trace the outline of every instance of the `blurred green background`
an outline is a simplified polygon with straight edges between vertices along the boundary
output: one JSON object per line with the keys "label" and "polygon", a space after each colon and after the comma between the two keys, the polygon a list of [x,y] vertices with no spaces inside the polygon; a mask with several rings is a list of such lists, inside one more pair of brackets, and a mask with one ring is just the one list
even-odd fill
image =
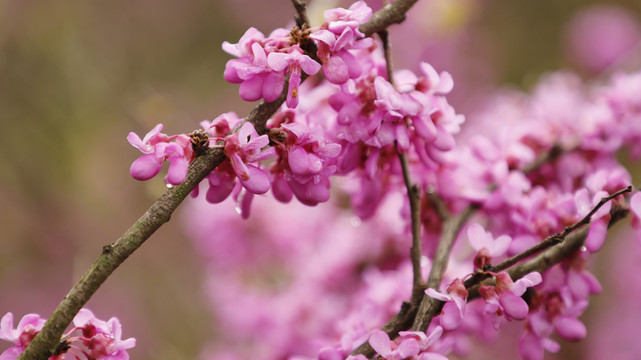
{"label": "blurred green background", "polygon": [[[294,13],[289,1],[265,2],[257,0],[228,1],[114,0],[108,1],[74,0],[0,0],[0,313],[12,312],[18,317],[33,311],[46,317],[95,258],[103,245],[115,241],[163,191],[162,176],[144,183],[132,180],[127,169],[139,153],[125,141],[129,130],[143,135],[158,123],[164,123],[166,133],[189,133],[204,119],[212,119],[222,112],[235,111],[243,117],[251,107],[237,97],[237,85],[223,83],[222,72],[229,56],[220,49],[222,41],[236,42],[248,26],[255,26],[267,34],[275,27],[287,25]],[[133,359],[189,359],[197,357],[204,343],[216,335],[201,294],[203,264],[194,252],[179,220],[167,224],[105,283],[88,305],[103,320],[115,315],[123,321],[124,337],[137,337],[137,347],[130,352]],[[568,20],[576,10],[598,1],[552,1],[469,0],[452,2],[439,17],[441,33],[427,34],[434,42],[432,49],[447,48],[453,58],[460,58],[471,52],[486,71],[458,71],[457,86],[465,90],[465,82],[490,87],[506,83],[527,89],[543,72],[574,67],[564,52],[562,37]],[[483,42],[473,46],[447,47],[447,37],[462,33],[482,35]],[[638,18],[641,3],[634,0],[601,2],[618,5]],[[411,13],[408,21],[425,22],[429,14]],[[334,3],[317,1],[317,9],[332,7]],[[430,61],[439,54],[427,51],[423,59]],[[466,106],[463,100],[457,100],[460,107]],[[322,12],[312,9],[317,18]],[[449,70],[446,64],[436,69]]]}

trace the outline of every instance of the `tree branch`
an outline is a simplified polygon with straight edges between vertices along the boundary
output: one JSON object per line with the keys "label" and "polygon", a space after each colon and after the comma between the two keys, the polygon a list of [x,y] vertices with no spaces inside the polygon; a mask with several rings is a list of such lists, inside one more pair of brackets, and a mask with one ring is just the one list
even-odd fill
{"label": "tree branch", "polygon": [[367,36],[371,35],[387,28],[389,25],[401,23],[405,20],[405,16],[407,12],[418,0],[398,0],[385,6],[381,9],[373,14],[371,18],[365,23],[360,26],[359,30]]}
{"label": "tree branch", "polygon": [[306,11],[307,5],[304,0],[292,0],[292,3],[297,13],[297,15],[295,19],[298,26],[302,28],[305,24],[308,28],[311,27],[310,21]]}
{"label": "tree branch", "polygon": [[[477,205],[470,205],[460,213],[447,219],[443,224],[441,237],[436,252],[434,256],[430,273],[426,286],[438,290],[443,275],[447,267],[452,246],[461,228],[477,208]],[[413,331],[425,331],[433,316],[440,311],[440,302],[436,303],[429,296],[423,296],[422,300],[412,327]]]}

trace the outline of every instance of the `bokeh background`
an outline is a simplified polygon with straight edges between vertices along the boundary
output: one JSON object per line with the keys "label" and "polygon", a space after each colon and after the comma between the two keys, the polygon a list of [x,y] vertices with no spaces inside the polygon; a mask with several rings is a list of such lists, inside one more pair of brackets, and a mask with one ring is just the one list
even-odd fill
{"label": "bokeh background", "polygon": [[[102,246],[116,240],[164,190],[161,177],[141,184],[129,177],[129,165],[139,154],[125,139],[130,130],[142,135],[161,122],[167,133],[189,133],[203,120],[215,118],[220,112],[235,111],[242,116],[252,107],[237,97],[237,85],[225,84],[221,76],[228,56],[221,49],[222,41],[236,42],[248,26],[254,26],[265,33],[290,23],[294,12],[289,1],[125,0],[97,1],[75,0],[0,0],[0,313],[13,312],[18,318],[32,311],[47,317],[99,253]],[[390,28],[396,68],[415,68],[421,60],[433,63],[437,69],[451,71],[456,83],[451,103],[462,113],[471,114],[494,88],[509,86],[528,90],[543,73],[560,69],[574,71],[588,80],[599,81],[615,70],[641,68],[641,3],[636,0],[597,1],[571,0],[512,1],[508,0],[423,0],[411,11],[405,24]],[[87,306],[103,319],[116,315],[124,325],[124,337],[136,336],[139,344],[130,352],[132,359],[193,359],[219,330],[210,317],[203,292],[204,264],[189,240],[189,230],[180,222],[180,212],[112,275]],[[618,279],[606,271],[615,263],[611,259],[626,255],[630,264],[641,264],[639,255],[608,246],[596,261],[606,290]],[[613,302],[600,296],[584,316],[589,330],[604,322],[599,314]],[[316,0],[310,10],[312,18],[320,19],[323,9],[336,6],[337,2]],[[581,359],[582,344],[567,347],[556,358]],[[0,352],[10,345],[2,343]]]}

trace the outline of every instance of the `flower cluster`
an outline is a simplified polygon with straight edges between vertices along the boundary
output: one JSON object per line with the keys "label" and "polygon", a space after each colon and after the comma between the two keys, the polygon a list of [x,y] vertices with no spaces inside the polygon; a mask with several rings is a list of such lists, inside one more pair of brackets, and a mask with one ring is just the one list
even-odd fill
{"label": "flower cluster", "polygon": [[[74,359],[119,360],[129,360],[127,350],[135,346],[136,341],[133,337],[123,341],[121,325],[118,319],[113,317],[106,322],[96,318],[90,310],[82,308],[73,319],[74,327],[63,336],[55,352],[49,359],[54,360]],[[34,338],[41,330],[46,321],[36,314],[28,314],[22,318],[15,329],[13,328],[14,320],[13,314],[9,312],[3,316],[0,322],[0,339],[14,343],[14,345],[0,354],[0,359],[7,360],[17,359]]]}
{"label": "flower cluster", "polygon": [[[294,196],[305,205],[315,205],[330,200],[331,175],[347,176],[360,190],[353,194],[352,204],[360,218],[370,217],[393,185],[402,183],[402,176],[398,163],[397,152],[406,153],[416,165],[416,172],[430,172],[454,146],[453,135],[459,131],[464,118],[449,105],[445,97],[453,88],[453,81],[448,72],[439,73],[427,63],[421,64],[422,75],[418,76],[406,69],[396,73],[397,85],[389,83],[380,44],[364,36],[357,28],[371,16],[372,10],[360,0],[347,9],[333,9],[325,12],[325,22],[318,28],[293,29],[291,33],[283,29],[276,30],[267,37],[254,28],[249,29],[236,44],[224,43],[223,49],[238,58],[228,61],[224,78],[233,83],[241,83],[239,93],[243,99],[274,101],[282,91],[285,79],[289,79],[287,102],[267,124],[266,134],[258,134],[253,125],[231,113],[221,115],[211,122],[206,121],[201,124],[209,139],[205,147],[222,147],[227,158],[208,177],[209,188],[205,198],[212,203],[220,203],[232,194],[243,217],[248,217],[253,196],[264,194],[270,189],[278,201],[289,202]],[[188,164],[196,157],[186,134],[170,136],[160,133],[160,124],[142,139],[131,132],[128,140],[145,154],[132,164],[131,172],[135,179],[146,180],[157,174],[164,160],[171,162],[166,181],[173,186],[185,179]],[[325,79],[311,85],[301,84],[302,71],[312,76],[322,68]],[[309,41],[316,45],[319,63],[301,50]],[[310,94],[299,101],[301,90]]]}

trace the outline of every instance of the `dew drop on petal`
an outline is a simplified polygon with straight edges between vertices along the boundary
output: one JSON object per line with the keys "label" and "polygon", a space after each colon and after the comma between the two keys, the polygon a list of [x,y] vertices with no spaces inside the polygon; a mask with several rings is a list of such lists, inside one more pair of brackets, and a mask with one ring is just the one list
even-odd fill
{"label": "dew drop on petal", "polygon": [[586,246],[581,246],[580,251],[582,252],[586,252],[587,250]]}
{"label": "dew drop on petal", "polygon": [[362,223],[361,219],[357,216],[354,216],[350,218],[350,224],[354,227],[359,227]]}
{"label": "dew drop on petal", "polygon": [[240,215],[242,215],[242,210],[240,204],[236,203],[238,204],[235,207],[235,211]]}
{"label": "dew drop on petal", "polygon": [[174,185],[168,183],[167,182],[166,187],[170,189],[174,187]]}

